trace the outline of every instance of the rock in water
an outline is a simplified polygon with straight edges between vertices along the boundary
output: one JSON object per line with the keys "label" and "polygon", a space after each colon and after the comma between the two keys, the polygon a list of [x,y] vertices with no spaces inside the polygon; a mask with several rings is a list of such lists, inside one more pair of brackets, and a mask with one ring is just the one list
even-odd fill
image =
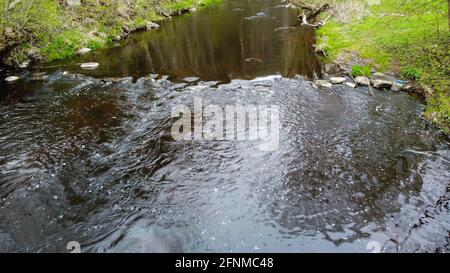
{"label": "rock in water", "polygon": [[78,54],[84,54],[89,52],[92,50],[89,48],[82,48],[78,50],[77,53]]}
{"label": "rock in water", "polygon": [[344,84],[352,88],[356,88],[357,85],[355,83],[349,82],[345,82]]}
{"label": "rock in water", "polygon": [[331,83],[334,84],[342,84],[346,79],[347,78],[341,77],[331,77],[330,80]]}
{"label": "rock in water", "polygon": [[314,84],[319,87],[326,88],[331,88],[332,86],[332,84],[327,81],[323,80],[318,80],[314,81]]}
{"label": "rock in water", "polygon": [[146,25],[147,30],[158,29],[160,26],[159,25],[155,23],[150,21],[151,22],[147,22]]}
{"label": "rock in water", "polygon": [[395,92],[399,92],[403,90],[404,86],[405,85],[401,83],[396,81],[397,82],[394,82],[391,88],[391,90]]}
{"label": "rock in water", "polygon": [[27,68],[30,64],[30,60],[26,60],[20,64],[19,67],[20,68]]}
{"label": "rock in water", "polygon": [[355,78],[355,82],[359,85],[364,86],[369,86],[370,84],[370,79],[367,77],[363,76],[359,76]]}
{"label": "rock in water", "polygon": [[393,82],[385,80],[379,79],[374,79],[376,80],[372,80],[372,83],[375,88],[380,88],[378,89],[387,88],[391,88],[393,86]]}
{"label": "rock in water", "polygon": [[19,76],[8,76],[10,77],[6,77],[5,80],[5,81],[10,82],[16,81],[21,78],[17,77]]}
{"label": "rock in water", "polygon": [[84,63],[79,66],[83,69],[94,69],[98,67],[99,65],[99,63],[93,62],[87,62],[89,63]]}
{"label": "rock in water", "polygon": [[377,72],[373,74],[373,77],[376,78],[382,78],[386,77],[386,75],[380,72]]}

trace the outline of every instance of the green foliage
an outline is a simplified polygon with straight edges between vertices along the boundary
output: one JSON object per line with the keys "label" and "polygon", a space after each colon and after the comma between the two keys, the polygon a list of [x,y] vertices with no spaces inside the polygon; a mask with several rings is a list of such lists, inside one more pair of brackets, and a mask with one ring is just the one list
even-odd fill
{"label": "green foliage", "polygon": [[368,66],[365,66],[353,65],[351,71],[351,73],[353,77],[362,76],[370,77],[372,75],[371,70],[372,69]]}
{"label": "green foliage", "polygon": [[[389,69],[396,71],[400,70],[400,74],[405,78],[418,80],[421,85],[431,88],[433,94],[426,93],[427,107],[425,114],[431,120],[450,133],[450,64],[450,53],[449,48],[450,34],[447,15],[448,0],[411,0],[407,1],[389,0],[382,0],[381,5],[365,6],[362,15],[353,14],[348,22],[344,22],[339,18],[333,19],[318,30],[317,35],[318,42],[324,49],[329,59],[352,59],[356,55],[368,61],[374,67],[381,71]],[[362,3],[366,0],[333,0],[336,6],[340,6],[344,2]],[[333,11],[335,15],[340,11],[336,7]],[[342,9],[345,15],[347,10]]]}
{"label": "green foliage", "polygon": [[[92,49],[96,49],[114,43],[112,38],[120,34],[123,26],[135,27],[144,25],[148,21],[154,21],[163,18],[158,14],[164,11],[169,12],[219,1],[215,0],[137,0],[130,1],[120,0],[83,0],[81,5],[68,8],[59,1],[51,0],[21,0],[10,8],[11,3],[17,2],[12,0],[0,0],[0,47],[7,41],[14,40],[19,43],[27,44],[29,48],[38,48],[43,58],[47,60],[63,59],[73,56],[78,48],[84,45]],[[20,46],[11,52],[17,63],[26,58],[26,47]],[[95,37],[88,34],[93,31],[102,34]]]}
{"label": "green foliage", "polygon": [[102,44],[99,40],[97,40],[92,39],[87,42],[86,47],[91,49],[94,50],[101,48],[103,46],[103,42]]}
{"label": "green foliage", "polygon": [[52,39],[47,46],[43,48],[43,52],[45,53],[49,60],[64,59],[70,57],[74,55],[82,40],[82,37],[80,33],[76,31],[66,31]]}
{"label": "green foliage", "polygon": [[407,66],[409,67],[403,67],[400,72],[403,77],[407,79],[418,80],[420,80],[422,75],[422,71],[421,70],[417,68],[411,67]]}

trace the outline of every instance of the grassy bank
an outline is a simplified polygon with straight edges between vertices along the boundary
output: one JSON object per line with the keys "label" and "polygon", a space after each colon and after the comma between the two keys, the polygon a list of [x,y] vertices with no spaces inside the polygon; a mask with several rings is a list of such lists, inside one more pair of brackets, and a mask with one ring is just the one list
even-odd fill
{"label": "grassy bank", "polygon": [[120,39],[120,35],[137,29],[144,28],[148,22],[161,20],[163,18],[191,8],[209,4],[221,0],[74,0],[0,0],[0,54],[4,63],[16,66],[29,59],[37,61],[48,61],[72,57],[78,49],[85,47],[95,49],[107,46]]}
{"label": "grassy bank", "polygon": [[310,4],[319,5],[326,2],[331,4],[332,8],[327,14],[322,14],[323,18],[333,15],[327,24],[318,30],[318,46],[324,50],[328,60],[337,61],[344,64],[354,64],[365,65],[375,70],[392,72],[406,79],[416,80],[424,87],[429,87],[434,93],[424,92],[427,103],[425,116],[438,125],[449,134],[450,131],[450,37],[448,17],[448,0],[314,0],[307,0]]}

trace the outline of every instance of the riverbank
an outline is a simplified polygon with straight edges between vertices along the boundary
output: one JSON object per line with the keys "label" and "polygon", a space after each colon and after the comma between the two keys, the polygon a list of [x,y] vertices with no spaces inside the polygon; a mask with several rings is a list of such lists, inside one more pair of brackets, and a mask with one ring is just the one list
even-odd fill
{"label": "riverbank", "polygon": [[418,82],[422,88],[421,94],[425,97],[426,103],[425,117],[436,124],[446,132],[450,133],[450,42],[450,35],[447,14],[447,1],[432,1],[418,0],[406,1],[384,0],[350,0],[344,1],[330,0],[308,1],[301,1],[318,6],[327,3],[332,7],[320,18],[326,20],[326,24],[317,30],[317,50],[324,54],[326,62],[332,63],[336,62],[345,66],[348,71],[366,70],[372,72],[378,71],[390,73],[405,80]]}
{"label": "riverbank", "polygon": [[0,24],[1,28],[0,37],[0,54],[1,60],[4,64],[15,67],[25,67],[32,63],[49,61],[69,58],[77,54],[109,46],[125,38],[133,31],[158,28],[157,21],[186,12],[194,12],[197,8],[221,0],[160,0],[152,1],[102,0],[67,0],[61,1],[45,0],[37,2],[30,0],[15,1],[7,0],[0,0]]}

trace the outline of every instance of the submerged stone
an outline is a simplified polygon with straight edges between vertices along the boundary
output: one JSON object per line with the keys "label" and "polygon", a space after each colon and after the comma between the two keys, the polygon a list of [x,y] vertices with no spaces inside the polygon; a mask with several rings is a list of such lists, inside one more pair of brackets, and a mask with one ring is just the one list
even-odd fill
{"label": "submerged stone", "polygon": [[10,82],[16,81],[20,79],[20,77],[16,76],[9,76],[5,78],[5,81]]}
{"label": "submerged stone", "polygon": [[94,69],[98,67],[99,65],[99,63],[93,62],[87,62],[89,63],[84,63],[79,66],[83,69]]}

